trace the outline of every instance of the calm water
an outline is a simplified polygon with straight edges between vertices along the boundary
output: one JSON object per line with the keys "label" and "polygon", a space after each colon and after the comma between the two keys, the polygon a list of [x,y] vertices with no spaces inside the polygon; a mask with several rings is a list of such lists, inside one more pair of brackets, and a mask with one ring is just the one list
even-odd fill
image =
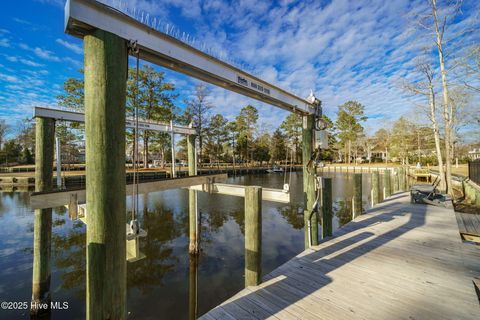
{"label": "calm water", "polygon": [[[197,261],[190,260],[188,252],[188,190],[171,190],[140,196],[141,213],[139,218],[143,229],[148,231],[147,237],[140,239],[140,251],[145,254],[145,258],[127,265],[128,306],[129,319],[186,319],[201,315],[242,289],[244,285],[243,271],[244,265],[244,231],[243,198],[198,193],[198,206],[201,217],[201,253]],[[28,193],[0,193],[0,220],[2,227],[0,242],[0,301],[31,301],[31,287],[33,238],[33,211],[28,207]],[[85,225],[79,221],[71,221],[65,209],[56,208],[53,215],[51,292],[53,301],[68,301],[69,309],[52,311],[51,319],[83,319],[85,315]],[[292,203],[287,205],[268,202],[263,202],[262,267],[264,275],[302,251],[304,243],[303,217],[296,212],[302,212],[303,199],[302,188],[302,173],[292,173],[291,184]],[[334,173],[325,176],[333,176],[334,218],[334,228],[349,221],[351,216],[350,200],[353,193],[353,175]],[[266,187],[283,188],[284,174],[264,174],[230,178],[228,183],[258,185]],[[29,319],[28,311],[10,311],[0,310],[0,319]],[[363,175],[364,209],[369,207],[369,175]]]}

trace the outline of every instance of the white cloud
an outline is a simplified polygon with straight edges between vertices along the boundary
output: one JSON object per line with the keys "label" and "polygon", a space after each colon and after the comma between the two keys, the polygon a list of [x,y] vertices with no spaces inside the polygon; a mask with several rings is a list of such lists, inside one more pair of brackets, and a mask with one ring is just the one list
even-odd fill
{"label": "white cloud", "polygon": [[0,73],[0,81],[4,81],[9,83],[13,83],[20,82],[19,78],[15,76],[9,75],[6,74]]}
{"label": "white cloud", "polygon": [[11,47],[11,45],[9,39],[5,38],[1,38],[0,41],[0,47],[7,47],[5,48]]}
{"label": "white cloud", "polygon": [[40,67],[44,66],[44,65],[28,59],[20,57],[6,55],[5,57],[6,59],[7,60],[11,62],[19,62],[24,64],[28,66],[35,67]]}
{"label": "white cloud", "polygon": [[20,43],[19,46],[21,49],[32,52],[40,58],[50,61],[57,62],[61,61],[62,60],[51,51],[37,47],[34,48],[24,43]]}
{"label": "white cloud", "polygon": [[41,3],[46,4],[52,5],[60,8],[64,8],[65,4],[65,0],[34,0]]}
{"label": "white cloud", "polygon": [[77,60],[73,59],[69,57],[64,57],[63,60],[71,64],[77,69],[82,68],[83,66],[83,62],[81,62]]}
{"label": "white cloud", "polygon": [[52,52],[48,50],[39,48],[40,47],[37,47],[33,49],[33,52],[39,57],[46,60],[58,62],[61,59],[58,57]]}
{"label": "white cloud", "polygon": [[83,49],[80,45],[69,42],[63,40],[58,38],[57,40],[56,38],[56,42],[70,50],[77,54],[81,54],[83,53]]}

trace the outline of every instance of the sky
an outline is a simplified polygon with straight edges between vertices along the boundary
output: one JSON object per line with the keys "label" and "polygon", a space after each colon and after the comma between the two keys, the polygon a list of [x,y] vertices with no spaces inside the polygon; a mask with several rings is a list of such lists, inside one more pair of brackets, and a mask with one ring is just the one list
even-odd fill
{"label": "sky", "polygon": [[[417,122],[421,117],[418,105],[425,102],[421,97],[413,97],[402,89],[402,82],[417,80],[414,71],[414,57],[432,44],[431,36],[419,36],[420,28],[412,24],[414,13],[426,11],[426,0],[398,0],[394,1],[372,0],[296,1],[288,0],[270,1],[166,0],[162,1],[132,0],[122,3],[148,14],[205,44],[217,57],[227,57],[262,79],[275,84],[302,97],[307,97],[311,89],[322,102],[325,114],[334,119],[339,105],[349,100],[357,100],[365,106],[367,132],[372,133],[378,128],[388,126],[402,115]],[[78,71],[83,65],[83,52],[82,41],[64,33],[64,0],[21,0],[3,2],[0,14],[0,119],[4,119],[13,127],[21,125],[25,118],[32,116],[33,106],[56,106],[56,98],[62,91],[64,81],[71,77],[82,77]],[[272,132],[289,113],[277,108],[211,85],[210,101],[214,107],[212,112],[222,114],[232,121],[244,105],[251,104],[258,108],[261,127]],[[449,41],[446,49],[456,53],[460,49],[479,42],[480,1],[465,0],[461,12],[448,23]],[[163,68],[156,68],[165,72],[166,80],[175,84],[179,95],[177,106],[184,108],[183,100],[192,96],[194,87],[199,81]],[[431,52],[426,54],[435,64],[438,59]]]}

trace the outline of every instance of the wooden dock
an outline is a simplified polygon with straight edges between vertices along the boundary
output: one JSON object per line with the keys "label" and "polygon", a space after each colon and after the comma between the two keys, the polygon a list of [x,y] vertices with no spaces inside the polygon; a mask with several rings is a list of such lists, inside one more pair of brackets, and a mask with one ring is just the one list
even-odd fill
{"label": "wooden dock", "polygon": [[480,247],[462,242],[454,210],[418,204],[411,204],[407,193],[401,193],[394,196],[335,232],[333,238],[322,241],[319,245],[300,254],[264,277],[262,285],[248,287],[201,317],[205,320],[221,319],[480,319],[479,299],[475,291],[474,281],[480,274]]}

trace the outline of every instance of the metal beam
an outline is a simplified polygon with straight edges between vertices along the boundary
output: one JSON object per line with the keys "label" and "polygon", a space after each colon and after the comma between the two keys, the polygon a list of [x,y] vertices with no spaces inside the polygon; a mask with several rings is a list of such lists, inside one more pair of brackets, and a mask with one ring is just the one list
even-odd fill
{"label": "metal beam", "polygon": [[315,113],[314,106],[308,101],[207,54],[193,47],[138,21],[114,8],[93,0],[67,0],[65,7],[65,32],[77,37],[82,38],[96,29],[104,30],[114,34],[126,40],[136,41],[139,48],[140,58],[153,63],[196,78],[283,109],[303,115]]}
{"label": "metal beam", "polygon": [[[147,193],[161,191],[171,189],[182,188],[197,185],[213,183],[217,181],[224,182],[227,178],[227,174],[215,174],[211,175],[207,175],[187,177],[162,180],[150,182],[139,183],[138,188],[138,193]],[[54,208],[55,207],[63,206],[70,203],[72,197],[76,197],[77,203],[86,203],[86,194],[85,189],[76,189],[74,190],[67,190],[47,192],[35,192],[30,195],[30,205],[32,209]],[[127,195],[129,195],[128,188],[127,190]]]}
{"label": "metal beam", "polygon": [[[34,107],[34,117],[49,118],[53,119],[58,120],[84,123],[84,113],[75,111],[69,111],[49,108],[39,107]],[[163,132],[171,132],[172,130],[171,126],[169,124],[158,122],[153,121],[139,120],[139,129],[143,130],[147,130]],[[193,135],[197,134],[196,129],[191,127],[181,126],[177,126],[173,125],[173,131],[175,133],[187,135]],[[126,118],[126,128],[135,128],[135,123],[133,119]]]}
{"label": "metal beam", "polygon": [[[191,186],[188,188],[191,190],[201,191],[203,192],[216,193],[224,195],[228,195],[241,197],[245,197],[245,190],[247,186],[218,183],[214,183],[212,184],[207,184]],[[283,190],[278,189],[266,188],[262,188],[262,200],[267,201],[285,203],[290,203],[290,193]]]}

